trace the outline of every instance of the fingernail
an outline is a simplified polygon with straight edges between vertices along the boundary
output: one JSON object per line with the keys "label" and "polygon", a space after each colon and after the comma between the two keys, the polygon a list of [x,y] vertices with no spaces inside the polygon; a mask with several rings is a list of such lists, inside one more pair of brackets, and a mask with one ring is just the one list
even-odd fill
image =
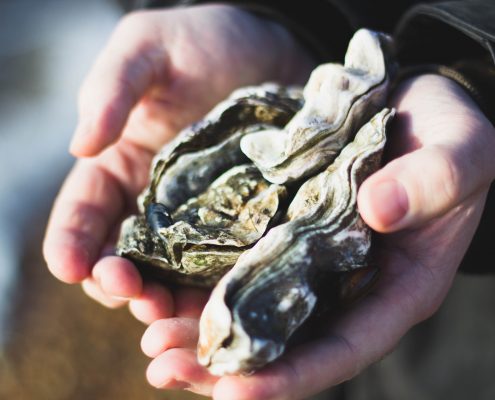
{"label": "fingernail", "polygon": [[131,300],[131,298],[123,296],[111,295],[112,298],[119,301],[127,301]]}
{"label": "fingernail", "polygon": [[409,208],[409,203],[406,190],[401,183],[395,180],[386,180],[377,184],[374,189],[371,197],[372,201],[372,208],[374,211],[378,220],[386,227],[396,224],[405,217]]}
{"label": "fingernail", "polygon": [[177,390],[186,390],[191,388],[191,386],[189,383],[173,379],[161,386],[162,388],[165,387],[168,389]]}

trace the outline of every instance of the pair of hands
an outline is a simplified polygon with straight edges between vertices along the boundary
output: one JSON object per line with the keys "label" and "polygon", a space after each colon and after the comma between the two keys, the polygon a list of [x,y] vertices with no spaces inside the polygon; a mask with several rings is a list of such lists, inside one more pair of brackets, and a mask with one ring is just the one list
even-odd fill
{"label": "pair of hands", "polygon": [[44,254],[50,271],[63,282],[81,283],[88,295],[110,308],[128,304],[133,316],[150,326],[142,338],[142,350],[153,359],[147,373],[149,382],[159,388],[184,388],[219,399],[296,399],[305,397],[351,378],[389,352],[412,326],[433,314],[444,299],[479,221],[488,187],[495,176],[495,132],[493,127],[466,93],[452,81],[438,76],[426,75],[407,80],[398,87],[389,103],[399,111],[388,146],[387,164],[362,184],[358,198],[360,212],[367,223],[378,232],[379,262],[382,269],[381,280],[372,293],[336,322],[323,329],[320,338],[292,350],[271,365],[251,376],[213,377],[197,364],[195,354],[198,332],[198,320],[208,296],[207,292],[194,289],[170,290],[159,284],[144,282],[130,261],[111,255],[120,221],[134,209],[136,197],[146,184],[150,163],[154,153],[180,129],[199,118],[237,87],[271,80],[303,84],[314,66],[311,59],[282,27],[228,6],[211,5],[166,11],[139,12],[125,17],[119,25],[85,81],[80,94],[80,121],[70,151],[80,158],[67,178],[54,205],[44,243]]}

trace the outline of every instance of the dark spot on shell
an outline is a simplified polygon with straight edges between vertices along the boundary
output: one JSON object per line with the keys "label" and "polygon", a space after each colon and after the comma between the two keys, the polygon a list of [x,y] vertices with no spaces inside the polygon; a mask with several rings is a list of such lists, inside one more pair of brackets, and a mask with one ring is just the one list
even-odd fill
{"label": "dark spot on shell", "polygon": [[173,221],[167,208],[163,204],[159,203],[150,203],[146,209],[146,220],[151,229],[156,232],[160,229],[168,227],[172,225]]}

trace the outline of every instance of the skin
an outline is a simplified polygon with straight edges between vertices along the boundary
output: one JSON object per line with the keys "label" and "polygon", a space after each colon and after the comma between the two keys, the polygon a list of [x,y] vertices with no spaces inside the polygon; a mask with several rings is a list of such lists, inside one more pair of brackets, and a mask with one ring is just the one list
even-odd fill
{"label": "skin", "polygon": [[[55,202],[46,233],[43,250],[50,271],[59,279],[68,283],[81,283],[88,294],[107,306],[114,307],[124,304],[131,298],[130,309],[141,321],[150,322],[163,314],[160,305],[169,300],[170,292],[155,285],[144,287],[133,265],[125,260],[110,255],[120,221],[135,209],[136,198],[146,184],[152,156],[182,128],[198,119],[236,88],[272,80],[303,84],[314,65],[311,59],[282,27],[231,7],[223,6],[205,6],[167,11],[148,11],[129,14],[119,24],[82,85],[79,96],[79,122],[70,149],[79,159],[67,178]],[[211,53],[204,49],[215,49]]]}
{"label": "skin", "polygon": [[[156,284],[144,284],[131,262],[110,255],[116,226],[131,209],[136,196],[145,184],[152,154],[182,127],[199,117],[236,87],[274,79],[284,82],[304,82],[313,65],[310,58],[281,27],[226,6],[205,6],[179,10],[132,14],[120,24],[83,85],[80,98],[80,120],[71,149],[74,155],[87,158],[79,160],[68,177],[54,205],[44,244],[44,254],[51,272],[62,281],[82,284],[89,296],[110,307],[127,304],[136,318],[150,325],[142,338],[142,350],[152,359],[147,372],[149,383],[160,388],[181,388],[223,399],[301,399],[349,379],[390,352],[409,328],[435,313],[446,295],[479,221],[488,188],[495,176],[495,130],[468,95],[453,81],[434,75],[419,76],[401,83],[389,101],[399,111],[388,143],[387,164],[363,183],[358,196],[359,209],[366,222],[378,232],[378,260],[382,270],[381,279],[370,295],[331,324],[323,328],[318,338],[290,351],[268,367],[251,376],[213,377],[197,364],[195,356],[199,316],[209,293],[194,289],[169,290]],[[214,59],[204,48],[217,48]]]}

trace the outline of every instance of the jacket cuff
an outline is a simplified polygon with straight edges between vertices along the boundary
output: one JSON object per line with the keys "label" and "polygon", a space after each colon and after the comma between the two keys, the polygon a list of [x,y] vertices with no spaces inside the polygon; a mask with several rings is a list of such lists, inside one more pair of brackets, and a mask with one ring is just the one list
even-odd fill
{"label": "jacket cuff", "polygon": [[465,60],[454,64],[452,67],[442,65],[432,64],[424,64],[408,66],[401,69],[394,83],[394,86],[406,79],[416,76],[426,74],[436,74],[451,79],[461,86],[467,92],[468,92],[486,116],[488,116],[493,125],[494,120],[490,118],[494,113],[493,106],[495,99],[495,79],[487,79],[487,74],[494,73],[495,68],[486,63],[475,60]]}
{"label": "jacket cuff", "polygon": [[483,58],[488,54],[495,63],[495,7],[488,5],[486,1],[474,1],[455,1],[443,2],[430,5],[419,5],[411,8],[400,20],[395,31],[395,35],[397,42],[397,52],[403,64],[420,63],[438,63],[448,65],[456,61],[460,58],[467,59]]}
{"label": "jacket cuff", "polygon": [[396,51],[400,64],[405,67],[413,65],[432,64],[441,64],[449,67],[465,78],[469,85],[463,85],[477,102],[491,122],[495,123],[495,7],[488,5],[486,1],[452,1],[426,5],[421,5],[414,7],[404,15],[397,27],[395,34]]}

